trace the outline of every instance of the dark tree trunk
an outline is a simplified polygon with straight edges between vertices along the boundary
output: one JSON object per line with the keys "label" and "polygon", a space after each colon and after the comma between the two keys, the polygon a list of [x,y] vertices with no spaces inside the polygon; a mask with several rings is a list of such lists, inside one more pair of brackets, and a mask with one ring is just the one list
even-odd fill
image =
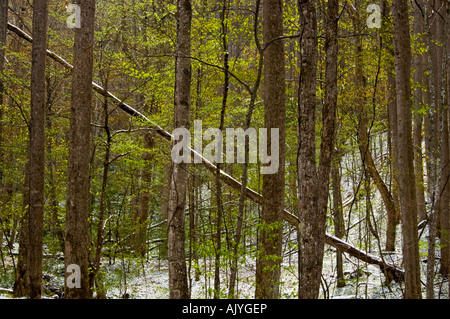
{"label": "dark tree trunk", "polygon": [[312,299],[318,298],[322,271],[324,247],[326,234],[326,220],[332,152],[335,138],[335,125],[337,94],[337,61],[338,43],[337,39],[338,1],[328,1],[326,16],[326,38],[325,42],[326,60],[325,75],[326,79],[325,88],[325,97],[322,112],[322,128],[320,154],[318,169],[316,169],[315,148],[316,79],[318,55],[317,50],[317,24],[314,4],[310,1],[300,1],[300,15],[303,26],[301,44],[302,49],[299,100],[298,174],[299,182],[299,219],[300,223],[298,231],[299,253],[299,298]]}
{"label": "dark tree trunk", "polygon": [[[423,175],[422,135],[423,117],[421,110],[423,103],[423,93],[422,88],[424,83],[424,79],[423,75],[424,71],[423,64],[423,54],[418,54],[413,58],[415,71],[414,73],[415,89],[413,93],[414,99],[414,111],[415,109],[414,118],[413,132],[414,154],[414,164],[416,180],[415,184],[416,186],[418,218],[418,222],[420,222],[427,219],[426,213],[424,180]],[[424,30],[423,19],[420,9],[423,7],[423,0],[418,0],[417,3],[421,6],[414,4],[414,33],[418,38],[418,42],[423,45],[424,43],[423,34]]]}
{"label": "dark tree trunk", "polygon": [[439,41],[442,45],[440,76],[441,81],[440,86],[440,132],[441,136],[440,145],[440,181],[439,190],[440,194],[439,207],[439,223],[438,234],[440,238],[441,255],[440,274],[447,277],[449,273],[449,249],[450,243],[449,239],[450,223],[450,168],[449,127],[448,114],[449,96],[447,81],[448,83],[448,68],[449,62],[447,54],[448,50],[448,34],[450,31],[450,18],[447,12],[448,1],[441,1],[440,14],[445,18],[444,22],[439,19],[440,22],[438,28],[442,30],[439,36]]}
{"label": "dark tree trunk", "polygon": [[393,7],[395,63],[397,98],[397,103],[398,149],[398,182],[400,197],[400,207],[402,224],[403,256],[405,271],[405,298],[410,299],[421,298],[421,290],[419,256],[418,243],[417,213],[414,168],[413,162],[414,158],[412,139],[412,112],[411,89],[410,85],[411,63],[411,55],[409,25],[408,4],[407,0],[393,0]]}
{"label": "dark tree trunk", "polygon": [[[92,93],[93,65],[94,30],[95,14],[95,0],[81,0],[74,2],[81,7],[81,28],[75,28],[74,59],[72,78],[72,91],[69,144],[67,200],[66,209],[65,254],[65,267],[75,264],[80,267],[81,275],[80,280],[81,288],[70,288],[65,282],[65,298],[72,299],[84,299],[90,297],[88,256],[90,239],[88,218],[89,214],[89,200],[90,186],[89,173],[90,157],[85,155],[91,153],[91,141]],[[72,274],[66,272],[66,281],[68,276]]]}
{"label": "dark tree trunk", "polygon": [[[3,119],[4,107],[6,100],[4,97],[5,86],[3,78],[4,74],[3,75],[5,56],[5,52],[7,31],[8,15],[8,0],[0,1],[0,162],[4,161],[3,160],[3,149],[2,145],[3,141]],[[0,168],[0,183],[2,183],[3,177],[3,168]],[[2,231],[0,231],[0,235],[2,235]],[[1,238],[0,243],[1,245]]]}
{"label": "dark tree trunk", "polygon": [[[333,200],[333,219],[334,223],[335,235],[337,238],[342,239],[345,234],[345,229],[343,211],[342,202],[341,187],[341,183],[340,164],[342,157],[342,150],[338,148],[334,153],[334,157],[331,169],[332,188]],[[343,255],[340,250],[336,250],[336,261],[337,283],[337,287],[345,287],[345,282],[343,264]]]}
{"label": "dark tree trunk", "polygon": [[[8,0],[0,1],[0,163],[4,162],[3,161],[3,119],[4,107],[6,99],[4,99],[4,92],[5,88],[4,81],[4,65],[5,57],[6,37],[7,33],[8,13]],[[3,247],[3,226],[0,230],[0,247]],[[3,185],[3,167],[0,167],[0,185]],[[0,200],[3,200],[3,190],[0,190]]]}
{"label": "dark tree trunk", "polygon": [[316,256],[320,244],[315,240],[320,236],[316,233],[317,227],[318,195],[316,182],[317,174],[315,156],[315,151],[316,89],[317,65],[318,58],[317,45],[317,29],[316,12],[312,1],[299,1],[300,20],[302,24],[301,53],[301,70],[299,84],[299,98],[298,119],[299,123],[298,140],[298,162],[299,202],[298,206],[299,220],[298,234],[299,252],[298,260],[299,292],[299,298],[309,299],[318,297],[320,284],[317,280],[317,268],[317,261],[320,256]]}
{"label": "dark tree trunk", "polygon": [[[286,115],[285,96],[285,83],[284,42],[276,39],[283,35],[283,3],[278,0],[264,0],[263,5],[263,37],[265,46],[263,74],[264,78],[263,95],[265,114],[265,128],[267,128],[267,148],[272,150],[272,146],[276,143],[279,149],[279,154],[270,154],[273,156],[279,155],[279,163],[278,170],[272,174],[264,174],[263,179],[263,194],[265,198],[262,205],[261,220],[262,225],[259,236],[259,247],[260,253],[258,257],[256,276],[256,285],[255,298],[278,298],[280,293],[279,286],[281,270],[282,226],[282,211],[284,210],[285,166],[285,119]],[[279,129],[279,141],[271,140],[271,132],[274,128]]]}
{"label": "dark tree trunk", "polygon": [[33,19],[33,29],[32,62],[31,85],[31,110],[29,156],[29,227],[29,248],[30,298],[41,298],[42,292],[42,265],[43,245],[44,199],[45,148],[45,127],[46,99],[45,76],[46,60],[47,38],[47,0],[34,0]]}

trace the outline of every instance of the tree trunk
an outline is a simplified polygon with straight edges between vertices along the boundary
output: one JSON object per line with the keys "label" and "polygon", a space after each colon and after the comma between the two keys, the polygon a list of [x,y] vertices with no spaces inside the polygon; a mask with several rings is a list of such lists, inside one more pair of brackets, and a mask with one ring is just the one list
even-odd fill
{"label": "tree trunk", "polygon": [[[143,145],[145,152],[142,157],[143,162],[143,167],[140,174],[140,183],[137,203],[137,207],[135,220],[136,224],[135,243],[135,249],[138,256],[144,257],[147,250],[147,231],[149,208],[151,198],[152,166],[154,158],[152,150],[155,146],[155,136],[154,132],[150,131],[148,132],[144,132],[143,137]],[[137,104],[144,104],[144,94],[138,94],[137,99]],[[151,111],[147,106],[145,111],[147,112]]]}
{"label": "tree trunk", "polygon": [[[238,268],[238,248],[240,244],[242,234],[244,218],[245,204],[248,173],[248,162],[249,146],[247,138],[245,144],[245,161],[242,167],[242,175],[240,189],[239,204],[235,236],[232,255],[233,259],[230,271],[230,280],[228,298],[235,298],[235,290]],[[250,100],[246,116],[244,131],[250,128],[253,113],[261,82],[263,66],[263,58],[264,58],[261,46],[258,37],[257,26],[258,26],[260,7],[260,0],[256,0],[254,23],[254,37],[256,46],[258,50],[259,56],[257,77],[254,85],[250,93]]]}
{"label": "tree trunk", "polygon": [[447,83],[448,79],[448,68],[449,62],[447,54],[448,47],[448,34],[450,31],[450,18],[447,12],[447,1],[442,1],[441,14],[445,18],[444,22],[440,20],[439,27],[442,31],[439,35],[439,42],[442,43],[441,65],[439,78],[441,79],[440,88],[440,102],[441,106],[440,111],[440,133],[442,137],[440,144],[440,160],[441,166],[440,171],[440,181],[439,190],[440,194],[439,207],[439,227],[438,232],[440,239],[441,255],[440,274],[446,277],[449,273],[449,253],[450,209],[450,168],[449,164],[450,158],[449,131],[448,110],[448,87]]}
{"label": "tree trunk", "polygon": [[103,164],[102,181],[100,200],[99,213],[97,224],[97,234],[93,269],[90,275],[91,280],[90,285],[91,288],[96,285],[97,299],[106,299],[106,292],[103,285],[102,276],[100,269],[103,241],[103,227],[105,216],[107,187],[110,164],[110,156],[112,139],[109,124],[108,101],[105,97],[103,104],[104,122],[103,127],[106,135],[105,152]]}
{"label": "tree trunk", "polygon": [[81,28],[75,28],[74,57],[74,63],[72,77],[72,93],[69,141],[68,176],[66,214],[65,253],[65,264],[66,270],[69,265],[75,264],[80,267],[80,288],[70,288],[67,283],[68,275],[73,276],[70,272],[66,272],[65,298],[72,299],[84,299],[90,297],[88,260],[89,252],[89,195],[90,191],[89,170],[90,157],[85,155],[91,153],[91,137],[92,96],[93,60],[95,10],[95,0],[75,1],[81,8]]}
{"label": "tree trunk", "polygon": [[[172,163],[172,175],[170,184],[171,186],[169,195],[168,210],[168,249],[170,298],[175,299],[184,299],[189,298],[189,293],[185,255],[185,215],[188,169],[188,163]],[[192,9],[190,0],[177,0],[177,24],[175,84],[175,123],[174,128],[184,128],[189,129],[190,107],[190,101],[191,63],[189,58],[191,50],[191,42],[190,33],[191,29]]]}
{"label": "tree trunk", "polygon": [[[421,111],[423,103],[423,94],[422,90],[423,80],[423,54],[416,54],[413,61],[415,70],[414,75],[415,86],[414,93],[414,119],[413,132],[414,154],[414,165],[416,177],[416,186],[418,218],[418,222],[420,222],[427,219],[425,200],[425,191],[423,174],[422,137],[422,130],[423,116]],[[418,41],[421,45],[424,43],[422,35],[424,31],[423,18],[420,10],[423,6],[423,0],[419,0],[416,2],[420,5],[420,9],[415,3],[414,8],[414,34],[418,37]]]}
{"label": "tree trunk", "polygon": [[[440,271],[442,275],[448,276],[450,272],[450,213],[448,213],[446,217],[441,220],[441,227],[442,231],[441,240],[442,245],[441,254],[441,267]],[[444,35],[446,35],[446,38],[444,38],[446,51],[444,51],[446,62],[446,67],[443,69],[447,72],[446,101],[445,108],[447,112],[450,110],[450,73],[449,69],[450,61],[450,1],[448,0],[446,2],[446,13],[445,28]],[[450,197],[450,185],[447,184],[446,191],[446,196]],[[449,139],[449,133],[447,132],[446,138]],[[450,144],[450,141],[446,142]],[[446,164],[446,169],[448,166]],[[449,159],[450,161],[450,154]],[[450,297],[450,290],[449,295]]]}
{"label": "tree trunk", "polygon": [[410,83],[411,61],[411,55],[408,10],[408,2],[405,0],[393,0],[393,7],[395,63],[397,96],[397,105],[398,147],[398,181],[399,191],[402,195],[400,198],[400,206],[402,225],[403,253],[403,257],[405,268],[405,293],[404,297],[408,299],[417,298],[421,298],[420,268],[419,261],[417,215],[414,168],[413,162],[414,158],[412,143],[412,133],[411,112],[412,108]]}
{"label": "tree trunk", "polygon": [[[267,148],[273,150],[275,146],[279,148],[279,166],[277,171],[272,174],[263,174],[263,194],[265,198],[262,205],[261,220],[262,225],[259,236],[259,252],[256,273],[256,285],[255,298],[278,298],[280,294],[279,287],[281,268],[281,254],[283,229],[282,224],[282,213],[284,209],[285,167],[285,119],[286,115],[285,96],[285,71],[284,42],[275,39],[283,35],[283,3],[278,0],[264,0],[263,5],[263,37],[265,46],[263,71],[264,79],[264,86],[263,97],[265,113],[265,127],[267,131]],[[279,141],[271,140],[271,129],[279,129]],[[271,154],[272,158],[278,154]]]}
{"label": "tree trunk", "polygon": [[[320,283],[321,278],[324,250],[326,231],[326,225],[327,207],[329,195],[330,174],[332,159],[333,149],[335,145],[336,115],[338,92],[337,82],[338,72],[338,30],[339,0],[333,0],[327,2],[325,30],[325,52],[326,56],[325,67],[325,97],[322,112],[322,126],[320,152],[318,171],[317,187],[318,195],[318,207],[317,226],[318,236],[315,240],[319,249],[316,253],[318,267],[315,269],[317,282]],[[317,295],[319,291],[317,288]]]}
{"label": "tree trunk", "polygon": [[[219,174],[221,166],[220,162],[216,163],[217,169],[217,173],[215,176],[215,186],[217,207],[216,250],[215,262],[214,279],[214,299],[220,298],[220,257],[222,253],[222,235],[221,237],[222,229],[223,208],[222,199],[222,185]],[[227,35],[228,29],[226,20],[228,16],[228,0],[223,0],[222,6],[221,17],[222,35],[221,33],[222,41],[223,57],[224,79],[222,98],[222,104],[220,118],[219,130],[222,132],[224,128],[224,121],[228,98],[229,84],[229,60]]]}
{"label": "tree trunk", "polygon": [[317,25],[315,8],[313,3],[309,1],[301,1],[299,10],[303,26],[301,44],[303,51],[301,59],[301,69],[299,97],[299,132],[298,143],[299,205],[298,205],[300,225],[298,231],[299,253],[299,298],[318,298],[322,271],[323,256],[326,232],[326,218],[329,189],[329,179],[333,146],[335,137],[335,122],[337,95],[337,60],[338,44],[337,39],[338,1],[329,1],[326,14],[326,38],[325,42],[326,60],[326,71],[325,98],[322,113],[322,132],[319,165],[316,171],[315,147],[316,80],[318,55],[317,50]]}
{"label": "tree trunk", "polygon": [[299,221],[298,232],[299,254],[298,258],[299,298],[318,298],[320,283],[316,278],[322,274],[317,274],[317,260],[322,256],[315,256],[318,250],[316,238],[317,223],[316,219],[318,207],[316,179],[317,175],[315,157],[315,142],[316,84],[318,55],[317,50],[317,24],[314,4],[310,1],[301,1],[299,9],[300,13],[300,20],[302,24],[301,53],[301,70],[299,84],[299,96],[298,119],[299,123],[298,140],[298,178],[299,188],[298,193],[299,201],[298,205]]}
{"label": "tree trunk", "polygon": [[[6,99],[4,101],[4,93],[5,89],[4,80],[4,65],[5,57],[6,37],[7,33],[8,13],[8,0],[0,1],[0,163],[4,162],[3,161],[3,120],[4,106]],[[3,226],[0,230],[0,247],[3,247]],[[3,167],[0,167],[0,185],[3,185]],[[3,186],[0,192],[0,200],[3,200]]]}
{"label": "tree trunk", "polygon": [[428,221],[428,251],[427,274],[427,284],[426,295],[427,299],[434,299],[435,256],[435,246],[440,193],[439,190],[440,178],[440,174],[439,170],[441,166],[440,157],[440,152],[442,148],[439,140],[442,136],[439,127],[439,100],[437,97],[438,87],[436,79],[438,72],[438,49],[435,43],[433,43],[432,35],[436,34],[436,21],[432,24],[430,20],[433,11],[429,3],[425,3],[424,10],[428,58],[427,64],[428,70],[429,101],[428,150],[429,184],[428,187],[429,199],[431,203]]}
{"label": "tree trunk", "polygon": [[[2,145],[3,141],[3,119],[4,107],[6,99],[4,99],[5,84],[4,83],[4,74],[5,48],[7,43],[6,38],[7,34],[8,14],[8,0],[0,1],[0,162],[4,161],[3,160],[3,149]],[[2,179],[3,181],[3,168],[0,168],[0,182],[3,186]],[[0,229],[0,238],[2,238],[2,234]]]}
{"label": "tree trunk", "polygon": [[[395,228],[397,224],[397,209],[393,197],[385,183],[381,177],[375,165],[370,148],[370,138],[367,131],[367,116],[365,108],[365,101],[364,97],[365,81],[363,74],[362,56],[363,52],[361,40],[361,36],[356,36],[354,39],[356,55],[355,72],[356,98],[356,105],[358,121],[358,140],[361,157],[365,167],[369,176],[374,182],[381,195],[388,217],[388,228],[386,242],[386,246],[388,250],[395,250]],[[355,34],[361,34],[360,20],[358,12],[361,9],[358,1],[357,0],[355,14],[353,20]]]}
{"label": "tree trunk", "polygon": [[[345,231],[344,218],[342,208],[341,181],[340,168],[340,164],[342,157],[342,150],[338,148],[334,153],[334,158],[331,169],[331,173],[333,200],[333,219],[334,223],[335,235],[337,238],[342,239],[344,235]],[[343,255],[340,250],[336,250],[337,287],[345,287],[345,281],[343,267]]]}
{"label": "tree trunk", "polygon": [[30,253],[29,257],[30,285],[30,298],[41,298],[42,292],[42,271],[43,237],[44,209],[45,200],[44,198],[45,148],[45,130],[46,96],[45,79],[47,36],[47,0],[34,0],[33,19],[33,31],[34,39],[32,49],[31,99],[30,143],[29,148],[30,155],[29,174],[29,245]]}
{"label": "tree trunk", "polygon": [[[388,71],[387,77],[388,85],[388,97],[389,101],[387,107],[389,116],[390,142],[391,174],[393,175],[391,188],[395,207],[398,208],[394,211],[387,211],[386,241],[385,246],[385,251],[395,251],[396,233],[396,229],[400,219],[399,208],[400,210],[397,176],[397,165],[398,157],[397,153],[398,149],[398,141],[397,137],[398,133],[397,120],[396,92],[395,75],[392,71]],[[388,62],[391,67],[390,69],[393,70],[394,66],[392,62]]]}

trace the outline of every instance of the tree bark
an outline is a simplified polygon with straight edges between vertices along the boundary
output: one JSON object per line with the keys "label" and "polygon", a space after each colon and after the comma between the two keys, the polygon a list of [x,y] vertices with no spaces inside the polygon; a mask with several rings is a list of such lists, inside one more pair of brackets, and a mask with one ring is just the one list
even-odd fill
{"label": "tree bark", "polygon": [[34,40],[32,48],[31,98],[30,142],[29,147],[30,156],[29,173],[29,245],[30,253],[29,257],[30,285],[30,298],[41,298],[42,292],[42,265],[43,243],[44,206],[45,202],[44,196],[45,150],[45,131],[46,95],[45,80],[47,37],[47,0],[34,0],[33,19],[33,30]]}
{"label": "tree bark", "polygon": [[109,123],[108,101],[105,97],[103,104],[104,123],[103,127],[106,135],[105,152],[103,163],[102,182],[100,200],[98,221],[97,222],[97,234],[94,261],[92,272],[90,274],[90,287],[94,287],[96,284],[97,299],[106,299],[106,292],[103,285],[102,276],[100,269],[103,241],[104,237],[103,235],[106,206],[106,198],[108,178],[110,163],[110,158],[112,139]]}
{"label": "tree bark", "polygon": [[[442,231],[441,240],[442,244],[441,255],[441,267],[440,271],[442,275],[448,276],[450,272],[450,212],[446,217],[441,220],[441,227]],[[448,112],[450,109],[450,73],[449,69],[450,61],[450,0],[446,0],[446,7],[445,30],[444,35],[446,35],[446,38],[444,38],[446,51],[444,51],[446,62],[446,66],[444,69],[447,74],[446,99],[445,108]],[[450,201],[450,185],[447,184],[446,194],[449,198],[448,201]],[[447,134],[447,140],[449,137],[449,133],[445,133]],[[448,169],[448,165],[446,165],[447,170]],[[449,161],[450,159],[450,153],[449,155]],[[449,295],[450,297],[450,290]]]}
{"label": "tree bark", "polygon": [[442,135],[439,129],[440,116],[439,109],[438,87],[439,81],[436,80],[439,68],[438,65],[438,50],[437,46],[433,41],[432,36],[436,34],[437,22],[431,23],[430,19],[433,11],[429,3],[425,3],[424,10],[426,33],[427,51],[429,52],[427,64],[428,70],[429,103],[428,148],[428,162],[429,174],[428,172],[429,182],[428,191],[431,204],[428,220],[428,251],[427,274],[427,284],[426,295],[427,299],[434,299],[435,254],[435,244],[436,240],[440,194],[439,188],[440,184],[440,171],[441,166],[440,155],[442,148],[441,141]]}
{"label": "tree bark", "polygon": [[[15,297],[29,296],[30,294],[29,260],[29,254],[30,252],[28,242],[29,244],[28,236],[29,208],[29,165],[30,161],[29,159],[30,153],[27,151],[27,159],[24,171],[24,187],[23,191],[22,216],[20,216],[20,220],[19,251],[15,276],[14,288],[13,292]],[[11,4],[15,10],[20,6],[25,6],[24,1],[17,1]],[[12,46],[17,50],[19,50],[19,43],[15,41],[12,41]],[[23,28],[23,22],[20,17],[16,17],[18,25]],[[24,68],[19,69],[21,75],[25,74]],[[28,139],[27,149],[29,149],[29,141]],[[10,28],[10,24],[8,22],[8,28]],[[28,126],[28,134],[30,128]]]}
{"label": "tree bark", "polygon": [[[423,95],[422,88],[424,79],[423,74],[424,71],[423,66],[423,54],[416,54],[413,59],[415,71],[414,74],[415,87],[414,92],[414,119],[413,132],[414,154],[414,164],[416,180],[415,184],[416,186],[418,218],[419,223],[422,221],[427,219],[425,200],[425,191],[423,174],[422,137],[423,116],[421,111],[423,103]],[[414,33],[418,38],[418,43],[423,45],[425,43],[422,35],[424,30],[423,18],[420,10],[423,6],[423,0],[417,0],[417,2],[420,6],[420,9],[417,4],[414,5]]]}
{"label": "tree bark", "polygon": [[299,254],[298,258],[299,298],[317,298],[320,285],[317,281],[315,255],[318,250],[315,231],[317,228],[316,213],[318,209],[317,198],[317,186],[316,182],[317,174],[315,159],[315,146],[316,92],[317,63],[318,59],[317,46],[317,24],[314,4],[310,1],[299,1],[300,21],[302,25],[301,50],[301,70],[299,83],[298,132],[298,196],[299,200],[298,207],[299,221],[298,232]]}
{"label": "tree bark", "polygon": [[[261,222],[262,226],[259,233],[259,252],[256,273],[256,285],[255,298],[278,298],[280,294],[279,290],[281,269],[281,254],[283,229],[282,224],[282,211],[284,210],[285,166],[285,119],[286,115],[285,96],[285,71],[284,42],[276,39],[283,35],[283,2],[278,0],[263,0],[263,39],[265,44],[263,74],[264,78],[263,91],[263,96],[265,115],[265,127],[268,133],[267,140],[267,149],[273,149],[272,145],[276,143],[279,149],[279,166],[277,172],[263,175],[263,201],[261,215]],[[279,141],[271,140],[271,129],[279,129]]]}
{"label": "tree bark", "polygon": [[[171,186],[169,195],[168,210],[168,250],[169,272],[169,282],[170,298],[175,299],[184,299],[189,298],[189,293],[185,254],[185,213],[187,186],[188,168],[187,163],[172,163],[172,169]],[[175,128],[185,128],[189,129],[190,107],[190,101],[191,63],[189,58],[191,50],[191,30],[192,8],[190,0],[177,0],[177,18],[175,86],[175,101],[174,105],[175,109]]]}
{"label": "tree bark", "polygon": [[[342,150],[338,147],[334,154],[334,158],[331,169],[331,173],[333,201],[333,219],[334,223],[335,235],[337,238],[342,239],[345,233],[345,229],[342,202],[341,187],[341,183],[340,164],[342,157]],[[337,282],[337,287],[345,287],[345,282],[343,266],[343,256],[341,251],[337,249],[336,254],[336,260]]]}
{"label": "tree bark", "polygon": [[[5,53],[6,41],[8,18],[8,0],[0,1],[0,163],[3,162],[3,125],[4,101],[4,92],[5,88],[4,81],[4,69]],[[3,226],[0,230],[0,247],[3,247]],[[3,167],[0,167],[0,185],[3,185]],[[0,190],[0,200],[3,200],[3,190]]]}
{"label": "tree bark", "polygon": [[394,39],[396,82],[397,94],[398,158],[398,181],[399,191],[402,195],[400,198],[400,206],[402,225],[403,253],[403,257],[405,268],[405,292],[404,297],[408,299],[417,298],[421,298],[420,268],[419,261],[418,238],[416,197],[414,182],[415,182],[414,169],[413,161],[414,157],[412,145],[412,125],[411,120],[412,116],[411,112],[412,108],[410,80],[411,66],[411,56],[408,9],[408,2],[405,0],[393,0]]}
{"label": "tree bark", "polygon": [[72,91],[69,142],[68,175],[66,214],[65,249],[65,264],[66,270],[69,265],[75,264],[80,267],[81,275],[80,280],[81,288],[68,288],[67,279],[71,272],[66,272],[65,298],[72,299],[84,299],[90,297],[88,260],[89,252],[89,196],[90,191],[89,170],[89,156],[85,155],[91,153],[91,137],[92,98],[93,58],[95,11],[95,0],[81,0],[74,2],[81,7],[81,28],[75,28],[74,59],[72,78]]}
{"label": "tree bark", "polygon": [[[0,162],[3,161],[3,149],[2,145],[3,141],[3,117],[5,100],[4,99],[5,84],[4,83],[4,70],[5,52],[6,52],[5,48],[7,43],[6,38],[7,34],[8,16],[8,0],[0,1]],[[0,168],[0,183],[2,183],[3,177],[3,168]],[[1,230],[0,235],[2,235]]]}
{"label": "tree bark", "polygon": [[442,1],[440,13],[446,19],[438,24],[442,31],[439,35],[439,41],[442,45],[441,64],[440,73],[441,71],[440,96],[440,133],[442,137],[440,144],[440,161],[441,165],[440,172],[440,181],[439,190],[440,194],[439,211],[439,223],[438,234],[440,238],[441,256],[440,268],[439,271],[441,275],[448,276],[449,272],[449,248],[450,243],[449,239],[450,223],[450,170],[449,162],[450,158],[449,131],[448,110],[449,100],[448,84],[448,68],[449,62],[447,54],[448,50],[448,34],[450,30],[450,18],[447,12],[448,1]]}
{"label": "tree bark", "polygon": [[337,60],[338,44],[337,39],[338,1],[328,1],[326,16],[326,38],[325,42],[326,60],[326,84],[324,105],[322,111],[322,128],[320,154],[318,169],[316,169],[315,150],[316,81],[318,56],[317,49],[317,24],[314,4],[310,1],[300,1],[300,15],[303,26],[301,44],[303,51],[301,59],[301,69],[299,97],[298,177],[299,183],[299,219],[300,223],[298,231],[299,253],[299,298],[318,299],[322,272],[323,256],[326,233],[326,219],[332,151],[335,137],[335,120],[337,96]]}

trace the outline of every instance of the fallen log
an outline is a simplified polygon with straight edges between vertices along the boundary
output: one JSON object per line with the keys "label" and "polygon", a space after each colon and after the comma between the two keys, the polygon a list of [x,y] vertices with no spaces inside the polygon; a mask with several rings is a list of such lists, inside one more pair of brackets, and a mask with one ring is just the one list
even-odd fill
{"label": "fallen log", "polygon": [[4,294],[8,294],[13,295],[13,290],[11,289],[4,288],[0,288],[0,293]]}
{"label": "fallen log", "polygon": [[[325,242],[341,251],[370,264],[378,265],[382,272],[386,274],[388,280],[402,281],[404,277],[404,271],[396,266],[385,262],[380,258],[366,253],[332,235],[326,234]],[[151,124],[153,130],[166,140],[171,141],[173,135],[163,129],[158,125],[154,123],[144,115],[96,83],[92,82],[93,89],[100,94],[113,100],[117,103],[121,109],[130,115],[141,119]],[[189,148],[193,157],[197,157],[201,159],[204,166],[214,174],[219,173],[221,180],[229,186],[238,191],[241,189],[241,183],[231,176],[222,170],[218,171],[216,166],[193,149]],[[69,70],[73,70],[73,66],[60,56],[47,49],[47,55],[54,60]],[[285,221],[297,228],[298,228],[300,223],[298,217],[285,209],[282,216]],[[246,197],[256,203],[261,205],[263,201],[262,195],[247,187],[245,191]],[[8,23],[8,29],[20,37],[31,43],[33,38],[16,26]]]}
{"label": "fallen log", "polygon": [[404,280],[404,271],[400,268],[389,264],[385,262],[380,258],[376,256],[366,253],[359,249],[349,244],[334,236],[327,234],[325,241],[327,244],[332,246],[338,249],[342,252],[347,253],[352,256],[362,261],[379,266],[380,270],[385,274],[388,281],[389,282],[393,281],[400,282]]}

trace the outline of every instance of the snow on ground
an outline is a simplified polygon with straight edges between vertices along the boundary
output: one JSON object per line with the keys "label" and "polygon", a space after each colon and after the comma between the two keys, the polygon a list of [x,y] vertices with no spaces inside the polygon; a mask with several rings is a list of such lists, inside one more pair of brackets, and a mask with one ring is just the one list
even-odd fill
{"label": "snow on ground", "polygon": [[[325,251],[320,298],[397,299],[402,298],[403,283],[392,282],[389,286],[385,284],[385,278],[378,266],[370,265],[344,254],[344,271],[346,282],[346,286],[342,288],[336,288],[336,249],[326,245]],[[149,257],[147,261],[135,258],[117,259],[111,265],[108,259],[103,260],[102,268],[107,289],[107,297],[114,299],[127,297],[133,299],[156,299],[169,297],[168,280],[168,265],[166,260],[159,260],[155,257]],[[211,298],[214,281],[214,259],[202,260],[199,260],[201,272],[198,282],[194,280],[196,269],[191,269],[190,281],[191,287],[191,298],[196,299]],[[297,299],[298,284],[297,263],[297,253],[285,255],[282,265],[281,298]],[[63,261],[57,258],[45,258],[44,285],[49,298],[55,297],[57,288],[62,292],[64,266]],[[239,266],[239,279],[237,284],[238,298],[242,299],[254,297],[255,285],[255,263],[252,258],[248,257]],[[448,279],[441,278],[438,273],[439,265],[439,240],[437,240],[436,251],[437,255],[435,285],[435,298],[448,298]],[[426,283],[427,259],[426,231],[422,236],[420,251],[422,283]],[[13,281],[12,266],[8,274],[4,268],[0,269],[0,288],[12,289]],[[401,242],[398,249],[395,253],[383,253],[383,258],[388,262],[402,268],[401,251]],[[226,299],[229,273],[222,272],[221,277],[222,297]],[[377,243],[374,239],[367,252],[380,257]],[[0,291],[0,298],[11,298],[11,295]],[[4,254],[6,264],[12,265],[10,258]],[[425,298],[425,287],[422,294]],[[228,269],[227,266],[220,269]]]}

